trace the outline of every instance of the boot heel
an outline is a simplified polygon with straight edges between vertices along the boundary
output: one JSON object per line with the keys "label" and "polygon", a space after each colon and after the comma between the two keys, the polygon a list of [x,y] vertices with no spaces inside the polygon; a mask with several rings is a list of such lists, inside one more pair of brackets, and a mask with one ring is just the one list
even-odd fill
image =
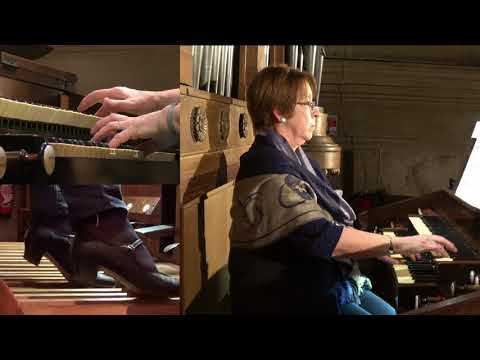
{"label": "boot heel", "polygon": [[42,257],[44,256],[45,252],[33,252],[30,248],[26,247],[25,246],[24,255],[24,259],[36,266],[38,266],[41,261]]}
{"label": "boot heel", "polygon": [[84,284],[88,284],[94,286],[96,282],[97,276],[97,266],[87,261],[83,260],[79,260],[76,264],[76,271],[74,276],[72,280],[79,283]]}

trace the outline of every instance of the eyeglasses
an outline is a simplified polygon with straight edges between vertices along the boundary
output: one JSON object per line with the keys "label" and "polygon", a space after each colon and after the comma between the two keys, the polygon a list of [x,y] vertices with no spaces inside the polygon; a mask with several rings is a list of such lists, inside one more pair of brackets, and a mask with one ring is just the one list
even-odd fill
{"label": "eyeglasses", "polygon": [[315,102],[311,101],[307,101],[305,102],[298,102],[295,104],[303,105],[307,105],[309,106],[311,111],[313,112],[315,107],[316,107],[316,106]]}

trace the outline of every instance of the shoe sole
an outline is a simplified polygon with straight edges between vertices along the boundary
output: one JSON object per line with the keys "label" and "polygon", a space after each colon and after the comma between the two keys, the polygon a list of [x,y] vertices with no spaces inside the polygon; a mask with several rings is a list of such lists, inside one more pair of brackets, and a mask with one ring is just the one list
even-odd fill
{"label": "shoe sole", "polygon": [[105,274],[113,278],[124,287],[129,292],[133,294],[138,295],[156,297],[169,298],[179,296],[174,294],[167,294],[161,295],[146,291],[140,289],[120,275],[113,271],[102,266],[98,267],[105,272]]}
{"label": "shoe sole", "polygon": [[62,266],[60,266],[58,262],[47,252],[45,252],[43,256],[44,257],[46,258],[57,268],[67,281],[72,282],[73,282],[73,280],[71,276],[69,275],[68,274]]}
{"label": "shoe sole", "polygon": [[53,263],[58,270],[59,270],[66,280],[72,284],[90,287],[112,288],[116,287],[115,286],[98,284],[94,281],[95,282],[80,281],[69,275],[68,274],[66,270],[47,252],[44,255],[49,261]]}

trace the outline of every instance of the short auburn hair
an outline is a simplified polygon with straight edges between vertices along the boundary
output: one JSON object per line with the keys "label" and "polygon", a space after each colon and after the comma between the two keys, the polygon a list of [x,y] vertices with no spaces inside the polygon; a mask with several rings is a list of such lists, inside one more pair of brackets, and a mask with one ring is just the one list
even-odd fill
{"label": "short auburn hair", "polygon": [[277,122],[272,110],[275,108],[287,118],[293,114],[296,103],[304,90],[306,83],[310,85],[313,94],[316,94],[316,83],[313,77],[310,73],[300,71],[285,65],[268,66],[256,74],[247,91],[247,106],[254,125],[255,129],[261,129],[271,127]]}

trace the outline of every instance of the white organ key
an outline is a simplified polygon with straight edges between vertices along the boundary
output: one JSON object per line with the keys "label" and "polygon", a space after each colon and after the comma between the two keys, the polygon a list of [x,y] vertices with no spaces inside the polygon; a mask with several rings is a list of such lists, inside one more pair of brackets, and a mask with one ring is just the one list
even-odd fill
{"label": "white organ key", "polygon": [[59,114],[55,109],[51,109],[50,113],[51,115],[48,120],[49,123],[61,123],[60,120],[61,120]]}
{"label": "white organ key", "polygon": [[403,264],[394,264],[393,266],[396,277],[399,284],[414,284],[415,282],[413,278],[412,277],[407,265]]}
{"label": "white organ key", "polygon": [[3,115],[4,110],[6,106],[6,103],[2,101],[1,103],[0,101],[0,117],[4,116]]}
{"label": "white organ key", "polygon": [[2,101],[3,106],[2,111],[2,116],[4,117],[8,117],[9,111],[9,109],[13,106],[13,102],[11,100],[3,99],[1,99],[6,101]]}
{"label": "white organ key", "polygon": [[32,121],[38,121],[44,123],[51,123],[51,120],[54,114],[54,113],[50,108],[46,107],[38,106],[38,104],[35,108],[35,112],[36,114]]}
{"label": "white organ key", "polygon": [[[432,235],[431,231],[428,228],[420,217],[414,216],[410,216],[409,219],[415,229],[419,235]],[[449,257],[436,258],[435,261],[438,262],[449,262],[454,260],[452,258],[448,256]]]}
{"label": "white organ key", "polygon": [[34,121],[33,120],[35,116],[35,107],[33,106],[27,106],[23,114],[23,118],[26,120],[30,121]]}
{"label": "white organ key", "polygon": [[[143,154],[140,150],[122,149],[116,149],[104,147],[78,145],[74,144],[54,143],[49,143],[54,149],[56,157],[83,158],[112,159],[139,160],[143,160]],[[169,154],[163,154],[164,158],[163,160],[170,160],[165,156]],[[173,160],[173,154],[170,159]]]}
{"label": "white organ key", "polygon": [[46,123],[50,123],[91,129],[99,118],[95,116],[57,108],[26,103],[3,98],[0,98],[0,116],[7,118],[29,121],[36,121]]}
{"label": "white organ key", "polygon": [[428,228],[424,223],[420,217],[413,216],[409,216],[409,219],[415,229],[419,235],[432,235],[431,231]]}
{"label": "white organ key", "polygon": [[397,276],[397,278],[398,284],[403,285],[410,284],[414,284],[415,282],[415,280],[410,276]]}
{"label": "white organ key", "polygon": [[408,265],[404,264],[393,264],[394,269],[395,271],[408,270]]}
{"label": "white organ key", "polygon": [[14,107],[13,109],[12,116],[10,117],[17,119],[23,118],[22,116],[26,109],[26,108],[22,103],[18,102],[16,102]]}

